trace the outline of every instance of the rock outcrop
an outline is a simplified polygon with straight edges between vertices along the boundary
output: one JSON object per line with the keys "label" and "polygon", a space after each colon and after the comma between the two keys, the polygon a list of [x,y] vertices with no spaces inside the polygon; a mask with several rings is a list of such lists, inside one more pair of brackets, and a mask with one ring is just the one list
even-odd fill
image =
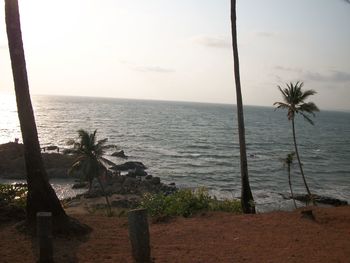
{"label": "rock outcrop", "polygon": [[[126,175],[122,175],[118,176],[115,176],[104,181],[103,183],[105,191],[108,195],[117,194],[125,195],[132,194],[140,196],[145,193],[159,193],[170,194],[177,190],[176,185],[169,185],[162,183],[159,177],[147,177],[150,179],[143,179],[140,177],[133,177]],[[92,197],[102,196],[103,193],[99,184],[95,181],[94,181],[91,192],[87,194],[87,197],[91,196]]]}
{"label": "rock outcrop", "polygon": [[[20,144],[12,142],[0,145],[0,178],[15,179],[25,179],[25,166],[23,148],[23,144]],[[50,178],[68,178],[67,172],[73,163],[77,156],[71,155],[65,155],[57,153],[48,153],[46,152],[42,154],[44,165]]]}
{"label": "rock outcrop", "polygon": [[129,157],[127,156],[126,156],[123,150],[120,151],[112,153],[112,155],[110,156],[122,158],[124,159],[126,159]]}
{"label": "rock outcrop", "polygon": [[[318,204],[328,205],[335,206],[339,206],[348,205],[348,203],[347,201],[331,197],[316,195],[315,193],[313,196],[312,194],[312,199]],[[295,194],[294,197],[295,200],[305,203],[312,203],[312,201],[309,195],[307,194]],[[280,194],[285,199],[291,199],[291,196],[289,195]]]}
{"label": "rock outcrop", "polygon": [[111,166],[113,167],[109,168],[115,171],[128,171],[138,169],[146,170],[147,168],[142,162],[132,161],[128,161],[123,164]]}

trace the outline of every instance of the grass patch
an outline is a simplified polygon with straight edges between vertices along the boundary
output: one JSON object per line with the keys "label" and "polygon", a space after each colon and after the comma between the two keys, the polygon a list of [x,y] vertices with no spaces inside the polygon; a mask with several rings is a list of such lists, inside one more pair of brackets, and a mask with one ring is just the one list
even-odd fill
{"label": "grass patch", "polygon": [[189,217],[197,212],[210,211],[222,211],[240,214],[242,211],[241,205],[239,200],[231,199],[219,200],[215,197],[210,196],[207,189],[203,188],[200,188],[195,190],[186,189],[182,189],[170,195],[158,194],[150,194],[148,193],[144,195],[141,201],[140,207],[147,209],[149,214],[153,217],[181,216],[185,217]]}

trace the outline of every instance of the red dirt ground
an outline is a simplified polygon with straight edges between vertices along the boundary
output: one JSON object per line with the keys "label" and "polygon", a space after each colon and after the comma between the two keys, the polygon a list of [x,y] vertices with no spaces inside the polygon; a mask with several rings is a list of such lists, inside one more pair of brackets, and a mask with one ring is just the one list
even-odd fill
{"label": "red dirt ground", "polygon": [[[288,212],[277,212],[254,215],[235,215],[224,213],[209,213],[191,218],[177,218],[165,223],[150,224],[152,255],[156,263],[171,262],[201,262],[205,263],[216,262],[256,262],[262,263],[266,262],[325,263],[337,262],[346,263],[350,262],[350,206],[335,208],[312,208],[317,221],[302,218],[300,211]],[[94,229],[90,235],[84,238],[54,238],[54,244],[55,262],[132,262],[128,237],[127,218],[107,217],[99,215],[75,215],[76,218],[89,225]],[[35,262],[37,257],[36,241],[16,231],[14,224],[0,226],[0,262]]]}

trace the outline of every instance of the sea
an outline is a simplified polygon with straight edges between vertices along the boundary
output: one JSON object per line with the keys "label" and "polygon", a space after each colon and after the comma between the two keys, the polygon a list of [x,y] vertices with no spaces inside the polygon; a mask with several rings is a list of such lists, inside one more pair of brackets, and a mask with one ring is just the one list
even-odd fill
{"label": "sea", "polygon": [[[108,138],[108,143],[115,145],[117,150],[124,150],[130,161],[142,161],[148,168],[148,173],[160,177],[163,182],[170,183],[175,182],[178,187],[187,188],[206,187],[211,194],[219,198],[239,198],[241,189],[238,135],[236,109],[235,105],[182,102],[136,100],[126,99],[54,96],[34,96],[32,98],[41,147],[55,145],[61,148],[68,148],[67,142],[71,139],[77,139],[77,130],[82,129],[93,132],[96,128],[98,139]],[[291,126],[284,111],[275,111],[273,107],[244,106],[244,111],[249,177],[251,188],[258,211],[287,210],[292,208],[292,202],[283,198],[289,191],[287,168],[283,163],[283,159],[294,150]],[[341,199],[350,202],[350,113],[321,110],[314,119],[315,125],[310,125],[301,117],[296,117],[296,131],[300,154],[306,178],[312,193]],[[5,143],[21,137],[14,96],[0,95],[0,143]],[[60,199],[79,193],[71,189],[73,180],[55,180],[52,183]],[[306,193],[296,160],[291,169],[294,192],[301,194]],[[111,156],[112,150],[105,156],[117,164],[124,161]]]}

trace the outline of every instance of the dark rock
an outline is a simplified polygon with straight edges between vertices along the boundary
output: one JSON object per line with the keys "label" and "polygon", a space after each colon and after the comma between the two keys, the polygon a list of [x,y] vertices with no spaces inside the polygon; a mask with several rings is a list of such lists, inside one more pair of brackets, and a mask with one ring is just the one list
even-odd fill
{"label": "dark rock", "polygon": [[126,177],[126,178],[123,184],[123,187],[132,188],[130,187],[135,187],[135,186],[138,182],[139,181],[135,178],[131,177]]}
{"label": "dark rock", "polygon": [[154,177],[151,179],[151,183],[156,185],[160,184],[160,178],[158,177]]}
{"label": "dark rock", "polygon": [[121,151],[115,152],[110,156],[112,156],[121,158],[126,159],[128,158],[128,155],[127,157],[122,149]]}
{"label": "dark rock", "polygon": [[94,198],[104,196],[103,192],[101,191],[103,190],[97,189],[95,190],[93,190],[89,192],[83,194],[83,197],[88,199],[90,198]]}
{"label": "dark rock", "polygon": [[337,199],[337,198],[322,196],[317,195],[313,195],[311,200],[310,195],[305,194],[303,195],[294,195],[295,200],[302,201],[300,202],[308,203],[312,202],[312,198],[316,203],[322,204],[336,206],[341,206],[348,205],[348,202],[344,200]]}
{"label": "dark rock", "polygon": [[[23,151],[23,144],[11,143],[1,144],[0,147],[0,178],[23,179],[25,178],[25,165]],[[42,156],[44,164],[50,178],[56,177],[61,178],[68,178],[67,170],[72,166],[77,157],[76,155],[65,155],[53,152],[43,152]]]}
{"label": "dark rock", "polygon": [[136,168],[133,170],[129,171],[128,175],[134,175],[135,177],[138,176],[140,177],[147,176],[147,172],[140,168]]}
{"label": "dark rock", "polygon": [[75,183],[72,187],[72,189],[76,189],[87,188],[88,187],[88,183],[86,182],[77,182],[79,183]]}
{"label": "dark rock", "polygon": [[142,181],[139,186],[139,192],[143,194],[146,193],[158,193],[160,190],[156,185],[152,184],[151,180],[144,180],[146,181]]}
{"label": "dark rock", "polygon": [[128,172],[128,174],[126,174],[126,177],[136,178],[136,174],[132,172]]}
{"label": "dark rock", "polygon": [[128,208],[136,208],[138,206],[139,202],[135,199],[121,199],[117,200],[113,200],[111,203],[112,208],[113,207]]}
{"label": "dark rock", "polygon": [[57,150],[58,153],[59,151],[59,147],[57,146],[46,146],[48,147],[44,147],[43,150],[44,151],[48,150],[49,151]]}
{"label": "dark rock", "polygon": [[133,170],[138,168],[144,170],[148,168],[141,162],[131,161],[130,162],[126,162],[123,164],[118,165],[114,165],[111,169],[119,171],[124,171]]}
{"label": "dark rock", "polygon": [[163,184],[160,189],[162,193],[166,194],[164,195],[169,195],[175,193],[178,189],[174,186],[165,185]]}
{"label": "dark rock", "polygon": [[146,175],[145,179],[148,180],[152,179],[154,177],[151,175]]}
{"label": "dark rock", "polygon": [[175,186],[175,182],[172,182],[168,184],[171,186]]}

